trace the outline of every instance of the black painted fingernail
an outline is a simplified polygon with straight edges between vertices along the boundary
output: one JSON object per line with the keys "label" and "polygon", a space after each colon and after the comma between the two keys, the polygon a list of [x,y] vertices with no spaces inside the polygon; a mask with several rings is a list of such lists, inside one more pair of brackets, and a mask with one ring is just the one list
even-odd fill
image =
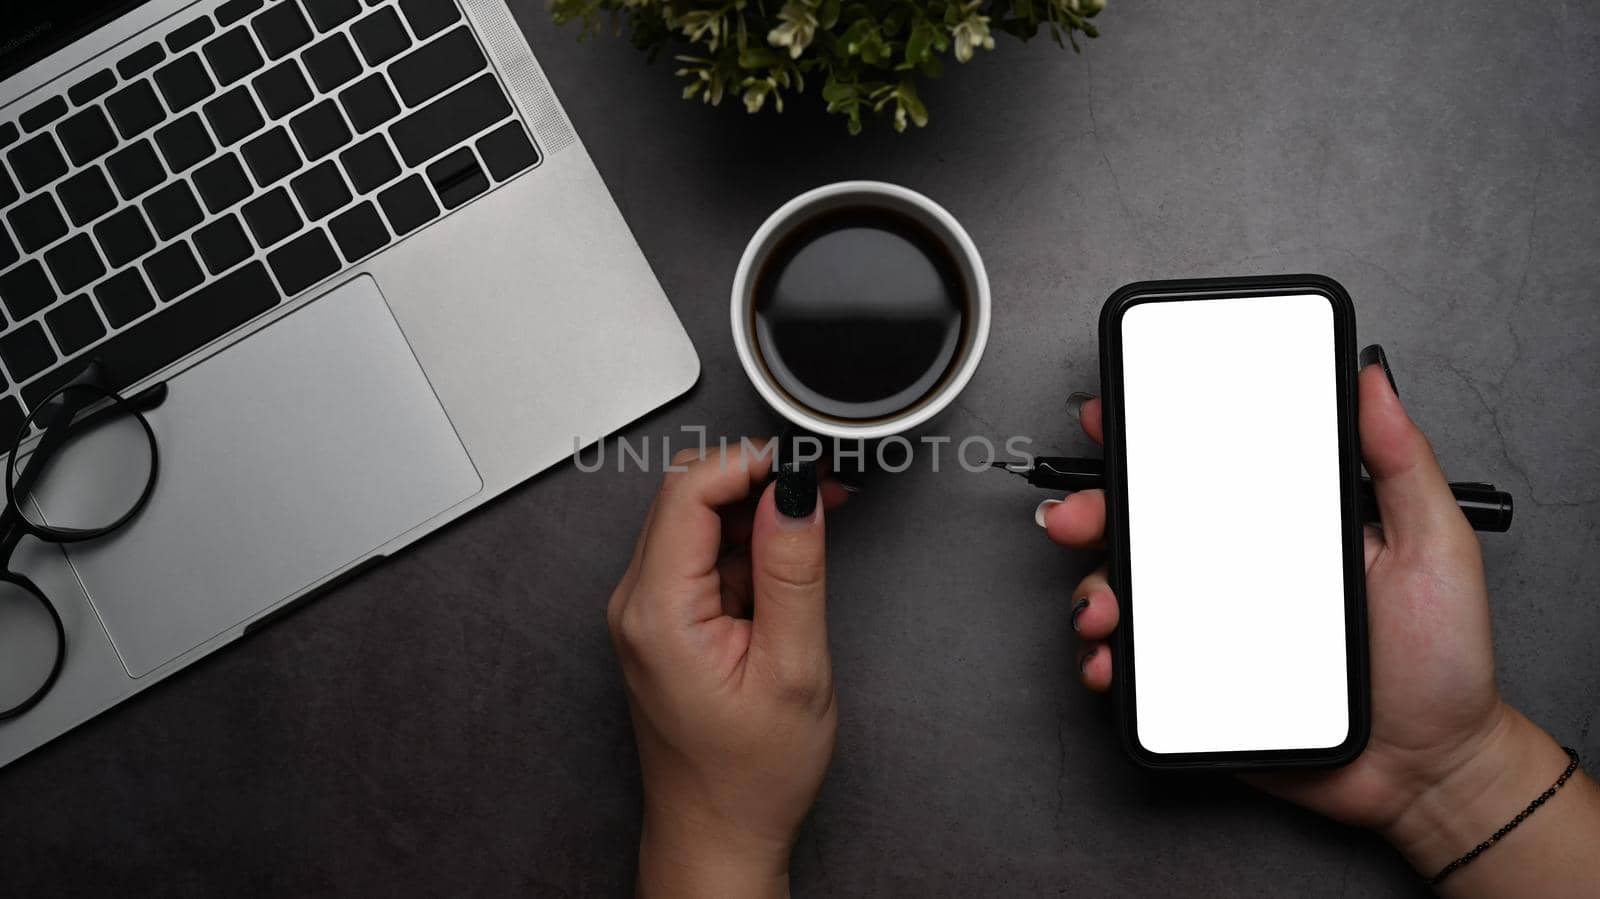
{"label": "black painted fingernail", "polygon": [[1083,611],[1089,607],[1091,601],[1086,597],[1082,597],[1075,601],[1071,610],[1071,626],[1075,632],[1079,630],[1078,618]]}
{"label": "black painted fingernail", "polygon": [[1381,366],[1393,392],[1398,396],[1399,392],[1383,347],[1379,344],[1372,344],[1361,350],[1359,356],[1359,367],[1363,369],[1375,363]]}
{"label": "black painted fingernail", "polygon": [[1088,649],[1081,657],[1078,665],[1080,674],[1086,673],[1086,668],[1089,663],[1098,653],[1100,645],[1096,644]]}
{"label": "black painted fingernail", "polygon": [[784,462],[778,472],[774,497],[778,512],[787,517],[797,519],[808,519],[815,509],[818,497],[818,473],[815,461]]}

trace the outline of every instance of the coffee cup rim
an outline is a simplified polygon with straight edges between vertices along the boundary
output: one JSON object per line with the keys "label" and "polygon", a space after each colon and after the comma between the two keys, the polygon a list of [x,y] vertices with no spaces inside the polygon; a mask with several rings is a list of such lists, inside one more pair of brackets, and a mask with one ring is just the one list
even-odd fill
{"label": "coffee cup rim", "polygon": [[[849,180],[822,185],[793,197],[770,214],[749,240],[742,254],[732,285],[730,316],[735,347],[748,380],[771,408],[791,423],[814,433],[837,439],[872,440],[903,433],[920,426],[947,409],[975,374],[984,352],[990,326],[991,308],[990,286],[982,257],[967,231],[951,213],[924,194],[893,183],[868,180]],[[873,197],[888,197],[913,207],[930,217],[960,256],[958,263],[969,269],[974,291],[971,339],[959,366],[934,395],[903,415],[858,424],[820,416],[789,398],[770,381],[757,358],[748,311],[754,271],[773,234],[793,221],[800,214],[823,201],[852,194],[870,202]]]}

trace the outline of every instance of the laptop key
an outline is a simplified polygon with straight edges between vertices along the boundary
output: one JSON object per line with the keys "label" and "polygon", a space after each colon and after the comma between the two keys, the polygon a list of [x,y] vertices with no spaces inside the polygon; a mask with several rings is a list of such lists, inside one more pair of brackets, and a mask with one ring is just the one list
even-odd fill
{"label": "laptop key", "polygon": [[307,161],[315,161],[335,151],[350,141],[351,133],[344,121],[333,99],[326,99],[291,119],[291,126]]}
{"label": "laptop key", "polygon": [[291,59],[278,64],[253,80],[252,84],[268,115],[274,118],[284,117],[307,104],[312,98],[312,92],[297,62]]}
{"label": "laptop key", "polygon": [[492,74],[486,74],[435,100],[392,125],[389,132],[403,160],[410,166],[418,165],[443,151],[460,143],[510,115],[511,109]]}
{"label": "laptop key", "polygon": [[268,261],[285,294],[291,297],[341,269],[340,259],[322,229],[318,228],[304,234],[268,255]]}
{"label": "laptop key", "polygon": [[20,253],[4,229],[0,229],[0,272],[8,268],[20,258]]}
{"label": "laptop key", "polygon": [[24,130],[28,132],[35,132],[47,126],[66,114],[68,108],[65,99],[60,96],[54,96],[23,112],[19,118],[19,122]]}
{"label": "laptop key", "polygon": [[293,179],[291,185],[307,218],[313,221],[319,220],[343,207],[351,200],[351,194],[335,163],[330,160],[324,162]]}
{"label": "laptop key", "polygon": [[280,187],[245,204],[242,210],[244,219],[248,223],[258,245],[264,248],[272,247],[301,228],[302,221],[298,212],[290,200],[287,191]]}
{"label": "laptop key", "polygon": [[407,49],[412,43],[393,7],[384,7],[351,26],[351,33],[368,65],[376,67]]}
{"label": "laptop key", "polygon": [[356,16],[362,10],[358,0],[304,0],[307,12],[320,31],[326,32]]}
{"label": "laptop key", "polygon": [[378,199],[395,235],[403,235],[420,227],[439,215],[439,208],[421,175],[415,173],[379,194]]}
{"label": "laptop key", "polygon": [[62,182],[56,191],[58,197],[74,225],[85,226],[116,207],[117,199],[101,169],[97,166],[84,170]]}
{"label": "laptop key", "polygon": [[340,154],[340,160],[350,181],[358,193],[368,193],[387,183],[400,174],[400,166],[384,137],[380,133],[364,140]]}
{"label": "laptop key", "polygon": [[186,243],[179,242],[167,247],[146,259],[143,264],[144,271],[159,299],[170,302],[202,283],[203,275],[193,254]]}
{"label": "laptop key", "polygon": [[67,234],[67,224],[52,196],[44,192],[9,210],[6,217],[24,253],[35,253]]}
{"label": "laptop key", "polygon": [[145,46],[126,57],[117,64],[117,70],[123,79],[130,79],[152,68],[165,59],[165,52],[159,43],[152,43]]}
{"label": "laptop key", "polygon": [[0,209],[8,206],[20,196],[14,183],[11,179],[4,166],[0,166]]}
{"label": "laptop key", "polygon": [[169,107],[175,113],[180,113],[214,93],[215,86],[196,53],[191,52],[156,70],[154,79]]}
{"label": "laptop key", "polygon": [[388,231],[374,205],[369,200],[335,217],[330,223],[330,230],[347,262],[353,263],[386,245],[389,239]]}
{"label": "laptop key", "polygon": [[9,396],[0,399],[0,433],[8,442],[16,439],[25,420],[25,414],[16,398]]}
{"label": "laptop key", "polygon": [[110,69],[104,69],[84,79],[69,89],[68,95],[74,105],[82,106],[103,95],[116,86],[116,78]]}
{"label": "laptop key", "polygon": [[453,24],[461,17],[454,0],[400,0],[400,6],[415,33],[419,39],[425,39]]}
{"label": "laptop key", "polygon": [[63,121],[57,128],[57,134],[68,156],[75,166],[82,166],[115,148],[117,140],[105,115],[98,107],[89,107]]}
{"label": "laptop key", "polygon": [[8,146],[16,141],[20,133],[16,123],[7,121],[8,122],[0,122],[0,149]]}
{"label": "laptop key", "polygon": [[209,18],[202,17],[186,24],[175,30],[168,35],[165,42],[170,51],[176,53],[192,46],[210,35],[214,30],[214,26]]}
{"label": "laptop key", "polygon": [[175,174],[181,173],[211,156],[216,148],[210,136],[201,122],[198,114],[192,112],[156,130],[155,137],[170,170]]}
{"label": "laptop key", "polygon": [[533,166],[538,160],[538,154],[520,122],[513,120],[482,137],[477,143],[478,152],[492,177],[497,181],[503,181]]}
{"label": "laptop key", "polygon": [[95,298],[106,319],[113,328],[123,327],[155,308],[155,301],[137,268],[129,268],[99,284],[94,291]]}
{"label": "laptop key", "polygon": [[360,74],[362,67],[344,34],[334,34],[306,50],[302,55],[301,59],[313,82],[323,92],[329,92]]}
{"label": "laptop key", "polygon": [[70,294],[92,283],[106,272],[105,266],[88,235],[80,234],[46,251],[44,258],[55,279],[59,291],[64,294]]}
{"label": "laptop key", "polygon": [[47,312],[45,318],[46,325],[64,356],[70,356],[106,334],[106,329],[88,296],[81,295]]}
{"label": "laptop key", "polygon": [[30,322],[0,337],[0,356],[14,381],[20,383],[44,370],[57,359],[42,326],[37,322]]}
{"label": "laptop key", "polygon": [[210,213],[217,213],[244,199],[252,190],[250,183],[236,156],[230,154],[208,163],[194,172],[193,179],[195,187]]}
{"label": "laptop key", "polygon": [[292,2],[281,2],[272,6],[254,19],[252,25],[269,59],[278,60],[303,46],[311,40],[312,32],[297,4]]}
{"label": "laptop key", "polygon": [[224,146],[230,146],[254,133],[265,124],[253,98],[245,87],[240,86],[207,103],[203,108],[206,117],[218,141]]}
{"label": "laptop key", "polygon": [[224,272],[251,256],[254,249],[235,215],[229,215],[200,229],[194,236],[195,247],[209,272],[214,275]]}
{"label": "laptop key", "polygon": [[244,144],[240,152],[249,166],[258,186],[265,188],[298,169],[300,165],[300,157],[289,138],[286,130],[280,126],[270,130]]}
{"label": "laptop key", "polygon": [[[133,327],[113,335],[94,350],[95,357],[103,363],[111,387],[119,390],[152,374],[277,305],[280,298],[263,264],[254,261],[202,288],[186,299],[167,307]],[[72,362],[48,372],[22,390],[23,401],[29,405],[37,404],[81,370],[82,362]]]}
{"label": "laptop key", "polygon": [[376,72],[340,93],[339,100],[356,133],[365,133],[397,116],[400,111],[398,102],[382,74]]}
{"label": "laptop key", "polygon": [[445,156],[427,168],[427,175],[445,209],[455,209],[485,192],[489,186],[488,180],[470,149],[462,148]]}
{"label": "laptop key", "polygon": [[161,164],[148,140],[141,141],[114,153],[107,160],[107,167],[124,200],[131,200],[165,180],[166,176]]}
{"label": "laptop key", "polygon": [[218,7],[215,12],[218,22],[225,27],[237,23],[262,6],[264,0],[229,0]]}
{"label": "laptop key", "polygon": [[114,268],[123,266],[141,257],[154,248],[155,240],[137,206],[128,206],[96,225],[94,235],[109,263]]}
{"label": "laptop key", "polygon": [[169,240],[188,230],[201,221],[204,216],[189,187],[182,179],[171,183],[149,196],[143,203],[144,211],[162,240]]}
{"label": "laptop key", "polygon": [[389,74],[401,99],[409,106],[417,106],[487,67],[487,62],[469,28],[459,27],[402,57],[390,66]]}
{"label": "laptop key", "polygon": [[40,262],[36,259],[30,259],[0,276],[0,299],[14,321],[19,321],[47,307],[57,298]]}
{"label": "laptop key", "polygon": [[67,162],[58,149],[54,138],[48,132],[27,140],[9,151],[7,158],[16,177],[25,192],[32,192],[49,184],[67,172]]}
{"label": "laptop key", "polygon": [[109,96],[106,102],[106,107],[123,138],[132,139],[165,119],[166,114],[149,82],[141,80]]}
{"label": "laptop key", "polygon": [[261,68],[264,64],[263,58],[244,26],[239,26],[228,31],[206,44],[203,51],[220,85],[225,86],[231,85]]}

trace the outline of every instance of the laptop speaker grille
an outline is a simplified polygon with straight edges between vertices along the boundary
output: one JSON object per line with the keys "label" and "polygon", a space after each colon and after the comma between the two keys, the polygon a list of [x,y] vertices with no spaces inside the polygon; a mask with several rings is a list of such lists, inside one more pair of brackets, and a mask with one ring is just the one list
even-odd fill
{"label": "laptop speaker grille", "polygon": [[555,97],[504,0],[462,0],[478,29],[514,98],[532,127],[541,150],[549,156],[563,151],[575,142],[576,135]]}

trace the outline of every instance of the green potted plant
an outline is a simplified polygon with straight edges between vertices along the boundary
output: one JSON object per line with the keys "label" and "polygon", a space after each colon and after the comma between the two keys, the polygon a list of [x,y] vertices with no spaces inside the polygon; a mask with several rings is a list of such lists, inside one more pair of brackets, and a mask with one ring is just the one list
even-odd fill
{"label": "green potted plant", "polygon": [[551,0],[551,13],[558,24],[579,23],[581,38],[604,30],[627,31],[633,43],[654,60],[664,48],[671,48],[680,66],[675,73],[685,81],[683,97],[717,105],[730,96],[739,97],[751,114],[770,108],[782,112],[786,94],[801,94],[820,81],[820,95],[829,112],[843,116],[851,134],[860,132],[864,114],[889,114],[896,130],[925,125],[929,116],[916,88],[920,79],[940,76],[947,56],[965,64],[980,49],[993,49],[995,30],[1026,40],[1045,30],[1058,44],[1078,49],[1076,35],[1098,36],[1091,19],[1104,8],[1104,0]]}

